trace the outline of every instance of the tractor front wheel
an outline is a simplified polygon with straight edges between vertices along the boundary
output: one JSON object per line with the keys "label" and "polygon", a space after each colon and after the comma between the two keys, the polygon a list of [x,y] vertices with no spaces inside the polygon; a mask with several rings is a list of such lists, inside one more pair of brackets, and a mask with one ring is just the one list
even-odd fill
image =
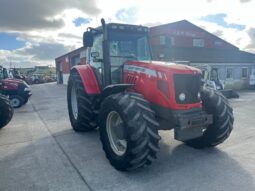
{"label": "tractor front wheel", "polygon": [[21,96],[17,95],[11,95],[10,98],[10,102],[13,108],[19,108],[23,105],[24,101],[24,100]]}
{"label": "tractor front wheel", "polygon": [[201,93],[202,105],[206,112],[213,115],[213,123],[207,127],[207,128],[204,132],[202,137],[201,137],[186,141],[185,143],[190,146],[196,148],[200,149],[208,147],[213,147],[218,145],[225,141],[229,136],[233,128],[234,117],[233,116],[233,111],[227,99],[219,92],[215,90],[207,88],[204,88]]}
{"label": "tractor front wheel", "polygon": [[156,122],[154,111],[150,107],[148,102],[144,99],[142,95],[135,93],[117,93],[119,94],[114,94],[108,97],[103,101],[99,117],[99,125],[100,137],[106,156],[112,165],[118,170],[124,171],[138,168],[147,164],[148,166],[154,160],[159,149],[158,142],[160,138],[157,128],[159,124]]}
{"label": "tractor front wheel", "polygon": [[95,118],[96,118],[92,108],[93,108],[93,97],[89,96],[88,95],[85,90],[80,76],[78,72],[76,70],[72,70],[69,78],[67,90],[68,111],[70,120],[72,126],[75,131],[89,131],[96,128]]}
{"label": "tractor front wheel", "polygon": [[9,100],[8,97],[4,96],[0,94],[0,129],[2,128],[9,123],[10,120],[12,119],[13,113],[14,112]]}

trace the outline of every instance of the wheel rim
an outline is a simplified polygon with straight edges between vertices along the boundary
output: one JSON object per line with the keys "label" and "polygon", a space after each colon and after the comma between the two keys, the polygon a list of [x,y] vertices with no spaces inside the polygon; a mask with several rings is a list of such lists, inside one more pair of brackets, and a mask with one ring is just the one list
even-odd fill
{"label": "wheel rim", "polygon": [[18,107],[20,104],[21,103],[19,99],[17,98],[12,98],[10,102],[11,102],[11,106],[14,107]]}
{"label": "wheel rim", "polygon": [[125,139],[124,132],[124,125],[122,120],[119,114],[115,111],[112,111],[108,114],[107,118],[106,125],[107,134],[109,139],[110,145],[115,154],[116,154],[119,156],[120,156],[124,155],[127,149],[127,140]]}
{"label": "wheel rim", "polygon": [[71,95],[71,101],[72,113],[75,119],[76,121],[78,117],[78,110],[77,95],[75,86],[72,86]]}

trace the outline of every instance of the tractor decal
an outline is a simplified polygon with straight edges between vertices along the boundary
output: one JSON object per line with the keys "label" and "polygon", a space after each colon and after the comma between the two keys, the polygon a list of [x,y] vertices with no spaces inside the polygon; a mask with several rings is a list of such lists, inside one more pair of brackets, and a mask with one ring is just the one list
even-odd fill
{"label": "tractor decal", "polygon": [[146,74],[150,76],[157,77],[157,72],[154,70],[142,67],[131,65],[124,65],[124,72],[126,71],[133,72],[142,73]]}

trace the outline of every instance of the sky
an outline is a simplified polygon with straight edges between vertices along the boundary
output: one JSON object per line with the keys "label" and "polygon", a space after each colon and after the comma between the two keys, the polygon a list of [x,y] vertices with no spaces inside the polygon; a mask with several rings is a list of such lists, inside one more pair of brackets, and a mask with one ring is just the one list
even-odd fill
{"label": "sky", "polygon": [[240,48],[240,50],[255,53],[255,0],[158,0],[156,1],[142,0],[52,0],[0,0],[0,65],[9,66],[11,62],[12,67],[32,67],[36,65],[54,65],[55,58],[77,48],[82,47],[82,33],[89,27],[97,27],[100,23],[100,18],[105,18],[106,22],[115,22],[153,26],[169,23],[185,19],[227,41]]}

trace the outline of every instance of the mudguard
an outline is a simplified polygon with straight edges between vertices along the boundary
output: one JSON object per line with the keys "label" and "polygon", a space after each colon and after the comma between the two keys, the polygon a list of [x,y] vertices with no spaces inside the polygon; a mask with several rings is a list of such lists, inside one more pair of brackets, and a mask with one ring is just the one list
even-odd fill
{"label": "mudguard", "polygon": [[102,100],[110,95],[122,92],[128,89],[129,88],[135,87],[134,86],[134,84],[112,84],[114,85],[110,85],[104,88],[100,96],[101,101]]}
{"label": "mudguard", "polygon": [[84,86],[84,88],[87,94],[100,94],[101,92],[97,79],[93,70],[90,65],[77,65],[73,67],[72,70],[77,70],[82,80],[82,82]]}

